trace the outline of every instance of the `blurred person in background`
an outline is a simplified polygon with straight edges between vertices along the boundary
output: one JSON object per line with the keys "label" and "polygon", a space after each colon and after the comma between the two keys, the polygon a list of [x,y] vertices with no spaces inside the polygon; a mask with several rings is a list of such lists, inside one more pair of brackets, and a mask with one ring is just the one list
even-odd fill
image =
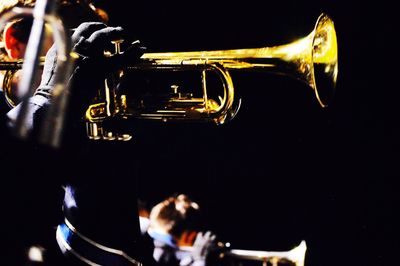
{"label": "blurred person in background", "polygon": [[157,261],[158,265],[169,265],[173,266],[184,265],[202,266],[206,265],[208,256],[211,250],[215,249],[216,245],[216,236],[210,231],[204,231],[204,221],[198,204],[190,199],[188,195],[182,194],[169,197],[164,200],[153,207],[150,212],[148,233],[153,240],[154,245],[153,258]]}

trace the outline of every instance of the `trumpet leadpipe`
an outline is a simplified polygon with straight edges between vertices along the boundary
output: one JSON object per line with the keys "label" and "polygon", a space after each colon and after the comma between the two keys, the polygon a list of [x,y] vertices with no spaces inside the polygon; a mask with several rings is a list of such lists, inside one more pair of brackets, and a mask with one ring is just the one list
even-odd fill
{"label": "trumpet leadpipe", "polygon": [[23,62],[22,60],[20,61],[0,61],[0,71],[13,71],[22,69]]}

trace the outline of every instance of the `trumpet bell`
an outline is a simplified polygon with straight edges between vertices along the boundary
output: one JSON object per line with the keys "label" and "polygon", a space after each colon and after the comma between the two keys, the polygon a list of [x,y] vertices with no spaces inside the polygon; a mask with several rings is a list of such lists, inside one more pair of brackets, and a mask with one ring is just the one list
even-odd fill
{"label": "trumpet bell", "polygon": [[254,261],[258,261],[263,262],[263,265],[267,265],[269,263],[274,266],[276,266],[279,264],[288,264],[296,266],[304,266],[305,262],[305,258],[307,247],[306,242],[303,240],[299,245],[291,250],[287,251],[263,251],[251,250],[233,249],[228,251],[225,255],[237,259],[241,260]]}
{"label": "trumpet bell", "polygon": [[333,21],[326,15],[322,14],[319,18],[316,24],[315,29],[313,32],[312,45],[312,61],[314,73],[313,76],[314,81],[311,80],[312,87],[315,90],[316,96],[321,106],[326,106],[331,102],[334,95],[337,81],[338,71],[338,49],[336,32]]}
{"label": "trumpet bell", "polygon": [[308,35],[294,42],[287,44],[278,46],[257,48],[213,51],[151,53],[143,54],[142,59],[148,61],[153,65],[188,65],[221,64],[227,70],[263,70],[275,74],[280,74],[290,76],[303,82],[314,90],[317,100],[322,107],[327,107],[332,100],[336,86],[338,71],[338,50],[336,33],[333,20],[328,15],[323,13],[319,16],[312,32]]}

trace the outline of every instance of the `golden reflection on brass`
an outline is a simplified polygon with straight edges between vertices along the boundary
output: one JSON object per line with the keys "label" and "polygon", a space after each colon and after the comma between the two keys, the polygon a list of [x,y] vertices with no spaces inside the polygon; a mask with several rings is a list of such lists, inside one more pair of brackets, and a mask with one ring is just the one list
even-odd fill
{"label": "golden reflection on brass", "polygon": [[305,262],[305,258],[307,247],[306,242],[303,240],[298,246],[288,251],[258,251],[248,250],[234,249],[227,251],[226,255],[229,256],[240,259],[252,260],[261,261],[266,265],[268,261],[273,265],[278,265],[279,262],[287,262],[292,263],[296,266],[304,266]]}
{"label": "golden reflection on brass", "polygon": [[[115,132],[114,128],[104,129],[104,121],[117,120],[126,120],[131,118],[156,120],[165,122],[170,121],[198,121],[222,124],[234,118],[240,107],[241,101],[236,94],[230,71],[261,70],[271,73],[285,75],[301,81],[313,90],[319,104],[326,108],[331,101],[335,90],[338,72],[338,51],[336,34],[334,24],[330,17],[325,14],[320,14],[313,31],[305,37],[291,43],[278,46],[245,49],[183,52],[145,53],[137,63],[115,73],[113,79],[117,80],[135,70],[158,71],[169,71],[173,72],[189,70],[200,71],[201,79],[201,97],[194,93],[181,93],[178,85],[170,83],[170,97],[150,108],[145,101],[141,101],[139,106],[131,104],[129,92],[120,93],[109,79],[105,79],[105,86],[100,90],[98,95],[88,107],[84,118],[87,124],[87,134],[90,139],[102,140],[128,140],[132,137],[129,132]],[[218,77],[222,86],[215,97],[207,85],[207,76],[211,73]],[[0,62],[0,70],[8,69],[10,71],[19,68],[20,62]],[[114,54],[122,54],[120,46],[122,40],[114,41],[115,49]],[[6,88],[5,93],[12,92]],[[113,56],[108,51],[107,56]]]}
{"label": "golden reflection on brass", "polygon": [[[211,51],[178,52],[146,53],[141,57],[141,62],[129,67],[128,70],[181,71],[187,69],[196,69],[201,71],[202,97],[181,97],[178,86],[174,85],[170,86],[174,91],[169,99],[159,104],[158,108],[148,108],[144,102],[138,109],[130,105],[127,95],[119,96],[116,91],[107,87],[104,94],[108,100],[100,100],[103,104],[95,103],[89,106],[86,118],[87,123],[97,123],[97,132],[87,131],[89,139],[98,139],[99,133],[103,129],[102,122],[112,117],[121,120],[130,118],[147,119],[163,121],[198,121],[222,124],[234,118],[240,106],[241,102],[235,94],[234,85],[230,74],[230,70],[263,70],[271,73],[286,75],[301,81],[310,87],[314,92],[317,100],[322,107],[327,107],[333,96],[336,85],[338,70],[338,51],[336,34],[333,21],[325,14],[321,14],[316,23],[314,30],[307,36],[294,42],[280,46],[244,49]],[[221,79],[222,87],[222,93],[215,99],[211,99],[205,76],[210,72],[215,73]],[[120,53],[119,41],[116,45],[116,53]],[[112,108],[104,112],[104,105]],[[123,103],[118,99],[124,99]]]}
{"label": "golden reflection on brass", "polygon": [[[226,257],[230,257],[244,263],[238,265],[246,265],[245,261],[260,261],[262,265],[271,265],[275,266],[283,264],[286,265],[304,266],[307,248],[306,241],[302,240],[300,244],[290,250],[286,251],[268,251],[254,250],[232,249],[228,249],[220,254],[218,258],[222,259]],[[194,248],[190,246],[184,247],[180,247],[181,250],[190,252]],[[224,243],[218,242],[217,245],[222,248],[227,247]]]}

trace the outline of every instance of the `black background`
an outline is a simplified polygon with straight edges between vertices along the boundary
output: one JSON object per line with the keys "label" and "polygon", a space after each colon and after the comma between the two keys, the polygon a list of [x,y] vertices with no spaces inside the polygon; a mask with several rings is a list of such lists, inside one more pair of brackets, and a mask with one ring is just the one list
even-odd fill
{"label": "black background", "polygon": [[259,250],[289,250],[303,239],[307,241],[308,251],[306,265],[388,265],[399,245],[396,231],[398,202],[396,180],[399,174],[397,170],[399,125],[395,77],[396,59],[394,9],[383,2],[369,4],[364,1],[265,1],[248,0],[244,1],[120,1],[97,1],[110,11],[110,24],[126,26],[150,51],[187,51],[260,47],[288,43],[311,32],[320,13],[325,12],[334,20],[338,36],[339,56],[339,74],[335,99],[327,109],[321,109],[308,86],[288,78],[262,73],[234,73],[233,78],[242,98],[242,106],[236,118],[228,124],[220,126],[197,124],[158,124],[139,122],[131,155],[134,167],[127,166],[127,178],[132,177],[132,186],[138,184],[140,197],[151,205],[176,192],[187,193],[203,207],[210,227],[224,241],[229,241],[235,248]]}

